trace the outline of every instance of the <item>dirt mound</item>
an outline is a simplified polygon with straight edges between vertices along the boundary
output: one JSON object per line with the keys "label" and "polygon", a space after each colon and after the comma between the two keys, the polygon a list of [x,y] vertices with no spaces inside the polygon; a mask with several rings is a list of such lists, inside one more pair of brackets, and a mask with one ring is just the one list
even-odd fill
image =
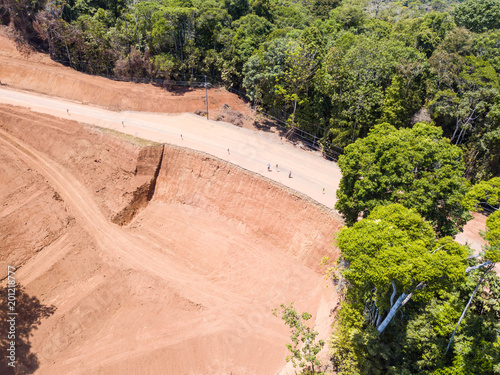
{"label": "dirt mound", "polygon": [[[6,26],[0,26],[0,84],[23,90],[26,90],[117,110],[129,110],[154,112],[177,113],[205,111],[206,107],[205,89],[190,89],[170,92],[162,88],[153,85],[114,81],[106,78],[93,76],[81,73],[53,61],[46,55],[34,52],[28,55],[22,54],[16,50],[15,43],[8,37]],[[235,95],[228,92],[224,89],[214,89],[209,89],[208,96],[209,111],[212,116],[218,116],[219,111],[224,104],[228,104],[233,108],[251,118],[252,113],[246,104]],[[251,124],[253,120],[249,119],[246,123]]]}
{"label": "dirt mound", "polygon": [[[338,256],[331,239],[340,226],[339,218],[328,210],[293,192],[254,174],[205,154],[171,146],[133,144],[99,129],[10,106],[0,106],[0,155],[6,183],[0,186],[3,217],[0,221],[0,233],[8,233],[0,249],[5,265],[19,266],[16,276],[29,295],[37,297],[43,306],[53,306],[54,310],[32,333],[30,347],[38,362],[36,374],[205,374],[275,374],[284,364],[289,333],[280,320],[272,315],[271,309],[293,300],[300,309],[314,313],[317,326],[328,327],[331,317],[318,311],[328,311],[336,305],[334,288],[326,290],[318,264],[323,255]],[[323,339],[328,335],[327,329],[322,329]]]}

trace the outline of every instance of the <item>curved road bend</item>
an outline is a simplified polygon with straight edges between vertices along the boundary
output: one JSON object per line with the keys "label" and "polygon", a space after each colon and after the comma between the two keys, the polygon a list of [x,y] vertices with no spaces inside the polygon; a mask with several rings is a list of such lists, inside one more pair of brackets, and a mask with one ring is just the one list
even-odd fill
{"label": "curved road bend", "polygon": [[[287,143],[282,143],[278,137],[261,132],[237,127],[227,123],[209,120],[192,114],[164,114],[132,111],[116,112],[93,106],[86,105],[62,99],[0,87],[0,103],[30,108],[33,111],[114,130],[161,143],[167,143],[201,151],[232,163],[271,179],[306,195],[333,210],[336,199],[335,194],[342,174],[336,163],[328,161],[316,154],[306,151]],[[271,164],[271,172],[268,171],[268,164]],[[291,170],[293,178],[288,178]],[[279,172],[276,170],[277,163]]]}

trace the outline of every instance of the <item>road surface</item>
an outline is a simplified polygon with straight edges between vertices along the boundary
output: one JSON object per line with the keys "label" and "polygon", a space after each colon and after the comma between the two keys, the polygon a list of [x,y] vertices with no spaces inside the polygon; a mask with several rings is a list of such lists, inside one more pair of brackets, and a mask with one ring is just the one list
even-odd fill
{"label": "road surface", "polygon": [[[309,152],[280,139],[276,135],[237,127],[228,123],[213,121],[191,114],[162,114],[130,111],[118,112],[56,98],[0,87],[0,102],[17,106],[27,107],[36,112],[43,113],[92,125],[107,128],[153,141],[172,144],[198,150],[232,163],[273,180],[306,195],[329,208],[333,209],[336,201],[336,193],[341,177],[341,172],[336,163],[328,161],[316,153]],[[267,171],[270,163],[272,171]]]}

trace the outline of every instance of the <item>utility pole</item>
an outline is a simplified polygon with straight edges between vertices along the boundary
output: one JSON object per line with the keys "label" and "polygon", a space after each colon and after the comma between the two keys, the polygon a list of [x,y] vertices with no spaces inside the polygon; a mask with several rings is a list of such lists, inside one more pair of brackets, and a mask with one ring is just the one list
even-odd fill
{"label": "utility pole", "polygon": [[206,106],[207,120],[209,119],[208,106],[208,94],[207,83],[206,78],[207,78],[205,74],[204,76],[205,82],[206,98]]}

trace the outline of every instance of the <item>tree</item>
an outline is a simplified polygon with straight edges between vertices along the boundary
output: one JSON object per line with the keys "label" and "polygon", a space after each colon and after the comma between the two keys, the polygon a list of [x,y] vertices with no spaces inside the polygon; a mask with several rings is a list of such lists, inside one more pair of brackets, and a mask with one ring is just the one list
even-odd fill
{"label": "tree", "polygon": [[224,7],[232,17],[233,21],[235,21],[247,14],[250,10],[250,6],[248,0],[224,0]]}
{"label": "tree", "polygon": [[337,243],[342,252],[341,267],[344,300],[339,313],[339,320],[332,342],[334,363],[341,374],[397,374],[430,373],[445,363],[444,349],[455,322],[460,314],[456,288],[466,280],[466,270],[469,252],[467,247],[457,244],[449,236],[438,240],[432,228],[415,210],[406,208],[398,204],[377,207],[365,218],[348,228],[343,229],[337,236]]}
{"label": "tree", "polygon": [[464,204],[466,208],[472,211],[483,211],[486,205],[487,209],[496,211],[500,209],[500,177],[496,177],[488,181],[482,181],[475,185],[473,187],[466,195],[464,199]]}
{"label": "tree", "polygon": [[257,105],[265,107],[276,105],[274,91],[274,85],[283,75],[286,68],[286,53],[288,46],[288,38],[277,38],[261,45],[259,49],[248,59],[243,68],[243,86],[247,92],[247,96]]}
{"label": "tree", "polygon": [[[421,108],[422,102],[419,91],[414,88],[411,81],[409,82],[401,75],[398,74],[393,77],[391,85],[387,88],[384,99],[382,110],[381,122],[386,122],[398,128],[411,125],[412,116]],[[420,72],[416,72],[417,76]]]}
{"label": "tree", "polygon": [[331,10],[340,5],[341,1],[339,0],[313,0],[312,3],[311,8],[312,6],[312,11],[316,17],[323,19],[327,19],[329,15]]}
{"label": "tree", "polygon": [[47,0],[2,0],[0,3],[0,21],[2,24],[11,25],[19,33],[20,39],[16,41],[20,43],[33,42],[39,42],[39,34],[33,26],[37,12],[42,11],[47,4]]}
{"label": "tree", "polygon": [[264,18],[253,14],[248,14],[233,22],[231,26],[233,30],[231,31],[230,40],[223,52],[224,61],[223,74],[223,79],[229,84],[240,87],[242,83],[242,71],[245,64],[259,45],[264,42],[267,36],[273,29],[273,25]]}
{"label": "tree", "polygon": [[454,17],[458,26],[463,26],[472,31],[478,33],[500,28],[500,0],[466,0],[457,7],[454,12]]}
{"label": "tree", "polygon": [[342,171],[342,177],[337,195],[338,200],[335,207],[344,217],[348,225],[352,225],[357,221],[359,216],[366,217],[376,206],[394,203],[399,203],[408,208],[413,208],[433,226],[439,236],[456,235],[471,216],[463,206],[462,201],[468,185],[462,176],[464,169],[461,149],[450,144],[448,139],[442,138],[442,129],[421,122],[410,129],[396,129],[388,124],[376,125],[366,138],[358,140],[346,148],[338,163]]}
{"label": "tree", "polygon": [[499,75],[500,73],[500,45],[498,42],[500,39],[500,30],[492,30],[485,33],[475,35],[474,38],[474,47],[473,45],[474,55],[475,55],[489,62]]}
{"label": "tree", "polygon": [[[325,344],[323,340],[316,341],[318,332],[309,327],[306,322],[313,316],[306,312],[301,314],[297,312],[293,303],[288,306],[281,304],[281,317],[284,321],[286,325],[290,327],[291,331],[291,343],[286,345],[291,354],[286,357],[287,362],[291,361],[294,367],[307,368],[312,374],[316,373],[316,369],[320,364],[317,355],[321,350]],[[278,309],[273,309],[274,316],[278,316]]]}
{"label": "tree", "polygon": [[445,123],[449,117],[455,124],[451,138],[452,141],[458,144],[462,142],[467,131],[474,132],[477,123],[488,121],[487,115],[494,104],[496,99],[499,94],[499,82],[495,71],[488,62],[474,56],[470,56],[457,60],[461,63],[458,69],[458,76],[455,76],[449,87],[438,91],[429,105],[434,117]]}
{"label": "tree", "polygon": [[354,31],[361,27],[363,23],[368,18],[366,13],[363,10],[363,6],[367,3],[363,0],[353,0],[351,1],[346,1],[341,3],[341,5],[336,8],[331,12],[331,16],[346,30],[350,30],[350,29]]}
{"label": "tree", "polygon": [[438,79],[434,82],[435,88],[429,91],[434,93],[434,97],[429,103],[429,107],[432,117],[442,127],[453,143],[458,144],[464,144],[466,162],[467,166],[466,176],[471,179],[476,179],[482,175],[488,178],[497,167],[494,162],[496,160],[494,152],[498,145],[496,140],[499,132],[500,108],[500,84],[498,76],[493,68],[486,60],[473,56],[467,56],[463,58],[455,54],[438,53],[429,60]]}
{"label": "tree", "polygon": [[447,13],[432,12],[425,15],[424,19],[420,26],[420,30],[417,34],[417,48],[426,53],[428,57],[432,55],[433,52],[446,35],[455,25],[453,22],[452,17]]}
{"label": "tree", "polygon": [[75,42],[77,31],[74,27],[62,19],[62,10],[65,5],[56,5],[52,3],[47,3],[46,8],[42,11],[38,12],[33,23],[34,29],[38,32],[40,37],[47,42],[50,56],[54,59],[65,61],[69,66],[73,67],[73,63],[70,50],[71,44]]}
{"label": "tree", "polygon": [[[343,229],[338,236],[338,245],[342,252],[342,257],[349,265],[343,272],[343,276],[353,288],[357,300],[364,300],[368,305],[365,309],[368,313],[368,322],[376,327],[379,333],[383,332],[401,304],[413,293],[419,298],[425,298],[438,288],[442,288],[463,278],[465,274],[467,252],[463,247],[457,246],[449,239],[444,239],[437,245],[435,239],[435,234],[430,224],[426,222],[414,211],[397,204],[376,207],[367,217],[349,228]],[[428,286],[423,289],[424,284]]]}
{"label": "tree", "polygon": [[[324,79],[325,90],[331,99],[333,109],[330,119],[330,129],[329,139],[334,145],[344,146],[352,142],[357,138],[366,136],[371,127],[378,122],[382,114],[386,89],[391,85],[394,75],[399,73],[404,80],[401,84],[408,93],[409,97],[419,97],[419,82],[423,76],[425,56],[414,48],[406,46],[401,42],[395,40],[385,39],[378,40],[365,37],[359,37],[346,33],[332,47],[323,61]],[[407,102],[407,113],[414,111],[414,103]]]}
{"label": "tree", "polygon": [[284,99],[284,102],[291,106],[291,112],[290,116],[287,120],[291,123],[292,127],[296,125],[295,117],[298,105],[303,104],[306,97],[308,89],[312,83],[313,77],[317,69],[318,63],[315,53],[309,51],[296,42],[289,42],[285,55],[285,63],[286,69],[280,78],[276,80],[275,90],[276,94]]}
{"label": "tree", "polygon": [[273,22],[274,18],[275,4],[270,0],[253,0],[251,4],[252,9],[254,13],[258,16],[266,18],[269,22]]}

